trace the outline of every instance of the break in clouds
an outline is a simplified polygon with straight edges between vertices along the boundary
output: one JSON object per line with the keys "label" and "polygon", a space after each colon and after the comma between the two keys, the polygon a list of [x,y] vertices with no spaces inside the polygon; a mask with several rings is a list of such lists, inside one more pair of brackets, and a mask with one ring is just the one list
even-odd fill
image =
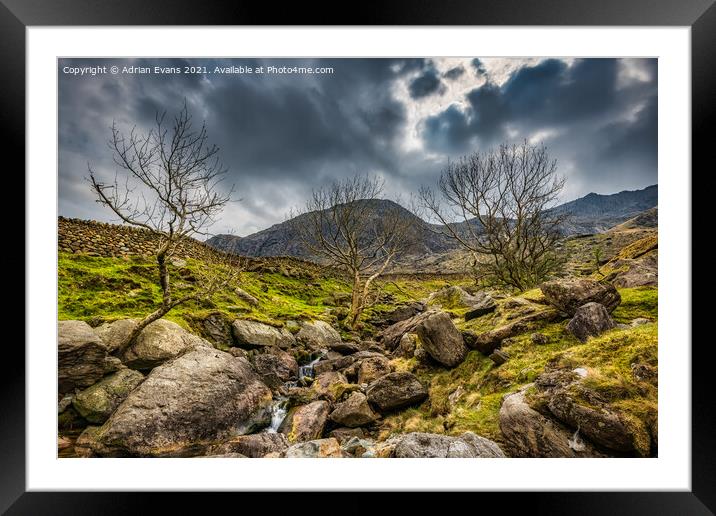
{"label": "break in clouds", "polygon": [[[113,119],[123,128],[150,129],[157,111],[167,111],[168,117],[181,108],[185,98],[197,125],[206,120],[210,140],[218,145],[223,162],[229,169],[226,187],[234,185],[236,202],[231,202],[211,231],[244,236],[286,219],[291,208],[302,206],[312,189],[328,181],[358,173],[382,175],[388,195],[406,199],[422,185],[434,185],[448,159],[508,142],[543,142],[558,161],[558,171],[567,177],[562,202],[594,192],[607,194],[657,183],[657,61],[653,59],[574,59],[432,58],[428,59],[186,59],[60,59],[59,66],[59,214],[64,216],[115,222],[110,211],[96,203],[85,179],[88,161],[100,176],[113,181],[115,168],[107,141]],[[189,74],[122,74],[74,75],[63,73],[65,67],[105,66],[165,67],[204,66],[212,73],[216,67],[247,66],[296,66],[333,68],[333,74],[247,74],[225,73]]]}

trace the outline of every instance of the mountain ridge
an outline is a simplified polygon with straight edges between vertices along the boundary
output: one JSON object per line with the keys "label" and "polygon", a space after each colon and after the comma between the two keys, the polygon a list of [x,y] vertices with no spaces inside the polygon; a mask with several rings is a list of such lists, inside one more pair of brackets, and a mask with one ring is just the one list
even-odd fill
{"label": "mountain ridge", "polygon": [[[612,194],[597,194],[592,192],[582,197],[554,207],[550,211],[556,213],[569,215],[569,220],[563,224],[561,229],[565,236],[600,233],[605,232],[617,225],[635,217],[641,213],[658,205],[658,185],[651,185],[641,190],[626,190]],[[204,242],[215,248],[246,256],[260,257],[269,256],[291,256],[306,258],[311,256],[302,247],[293,225],[295,218],[272,225],[265,229],[243,237],[226,234],[215,235]],[[382,199],[369,199],[360,202],[371,202],[375,204],[375,217],[379,217],[381,212],[396,205],[405,211],[407,216],[417,219],[416,223],[425,227],[421,234],[419,251],[414,252],[419,255],[434,255],[457,249],[457,244],[446,235],[440,232],[442,225],[430,224],[393,201]],[[474,221],[457,223],[458,227]],[[297,216],[299,220],[307,214]]]}

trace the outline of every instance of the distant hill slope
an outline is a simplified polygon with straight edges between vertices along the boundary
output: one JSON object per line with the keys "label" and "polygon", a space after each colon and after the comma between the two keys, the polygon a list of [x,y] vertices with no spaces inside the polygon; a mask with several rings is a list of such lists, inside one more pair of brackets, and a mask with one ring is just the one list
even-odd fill
{"label": "distant hill slope", "polygon": [[[642,190],[621,192],[611,195],[604,195],[591,193],[584,197],[553,208],[558,213],[568,212],[570,220],[562,226],[565,235],[601,233],[649,209],[657,206],[658,188],[656,184]],[[291,223],[286,221],[245,237],[223,234],[212,237],[205,242],[213,247],[246,256],[290,256],[309,258],[310,254],[303,249]],[[457,244],[447,236],[441,233],[441,226],[427,224],[407,210],[404,210],[407,217],[414,218],[416,225],[426,228],[421,232],[420,245],[412,254],[420,256],[430,256],[439,255],[459,249]],[[396,206],[392,201],[372,199],[363,201],[371,203],[374,214],[372,220],[378,220],[388,208]],[[463,223],[456,226],[460,227],[469,223]]]}
{"label": "distant hill slope", "polygon": [[630,219],[622,223],[615,226],[608,231],[610,232],[638,229],[651,228],[658,228],[658,208],[654,207],[641,213]]}
{"label": "distant hill slope", "polygon": [[653,185],[641,190],[631,191],[623,191],[615,194],[605,195],[591,193],[583,197],[556,207],[553,211],[561,213],[569,213],[569,220],[564,226],[563,230],[565,234],[590,234],[603,232],[649,209],[658,206],[658,185]]}

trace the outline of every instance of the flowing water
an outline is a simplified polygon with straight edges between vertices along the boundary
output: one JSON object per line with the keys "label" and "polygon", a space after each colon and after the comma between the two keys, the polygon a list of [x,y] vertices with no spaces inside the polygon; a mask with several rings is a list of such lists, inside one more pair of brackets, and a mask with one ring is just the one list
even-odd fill
{"label": "flowing water", "polygon": [[[270,424],[265,430],[266,433],[277,433],[278,429],[288,413],[288,398],[284,396],[279,396],[274,401],[271,407],[271,420]],[[289,381],[284,384],[286,388],[296,387],[301,380],[306,377],[310,378],[314,378],[314,365],[326,356],[324,351],[319,351],[316,356],[311,355],[311,361],[307,364],[299,366],[298,377],[298,381]]]}

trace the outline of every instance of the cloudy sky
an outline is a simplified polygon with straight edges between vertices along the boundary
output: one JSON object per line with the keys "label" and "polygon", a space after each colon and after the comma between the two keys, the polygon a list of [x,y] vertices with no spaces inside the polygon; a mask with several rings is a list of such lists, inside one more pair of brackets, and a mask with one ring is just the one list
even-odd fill
{"label": "cloudy sky", "polygon": [[[210,232],[246,235],[283,221],[291,209],[302,205],[313,188],[333,179],[364,172],[384,177],[387,196],[406,198],[422,185],[434,185],[448,159],[508,142],[542,142],[558,161],[558,171],[568,178],[561,200],[568,201],[591,192],[608,193],[641,188],[657,183],[657,64],[656,59],[416,58],[408,59],[187,59],[63,59],[59,61],[59,215],[115,222],[110,210],[96,203],[85,179],[89,162],[100,176],[113,179],[116,170],[107,143],[113,119],[122,127],[150,128],[157,111],[177,112],[185,99],[196,121],[206,120],[210,140],[219,146],[221,158],[230,171],[226,186],[235,185],[234,199]],[[332,73],[277,73],[268,66],[332,68]],[[208,73],[155,73],[154,67],[206,66]],[[215,73],[217,67],[263,67],[263,73]],[[152,73],[109,73],[110,66],[147,66]],[[107,73],[79,75],[68,71],[91,66],[107,66]]]}

